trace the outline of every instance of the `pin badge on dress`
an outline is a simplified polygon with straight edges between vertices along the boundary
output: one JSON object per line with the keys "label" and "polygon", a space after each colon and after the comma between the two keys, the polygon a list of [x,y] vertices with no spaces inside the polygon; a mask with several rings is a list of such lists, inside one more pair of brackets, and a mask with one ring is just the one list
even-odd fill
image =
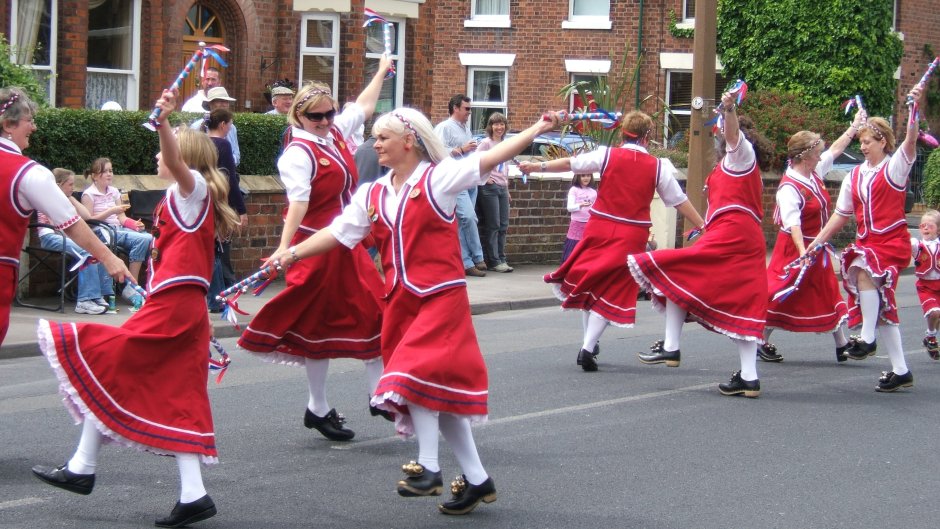
{"label": "pin badge on dress", "polygon": [[319,160],[319,164],[325,167],[330,165],[330,161],[328,159],[324,158],[320,158]]}
{"label": "pin badge on dress", "polygon": [[367,210],[367,214],[371,222],[376,222],[378,217],[376,213],[375,208],[374,206],[370,205]]}
{"label": "pin badge on dress", "polygon": [[157,248],[152,248],[151,253],[151,257],[152,261],[157,262],[159,259],[159,252]]}
{"label": "pin badge on dress", "polygon": [[408,194],[409,198],[413,199],[418,197],[419,196],[421,192],[419,188],[415,188]]}

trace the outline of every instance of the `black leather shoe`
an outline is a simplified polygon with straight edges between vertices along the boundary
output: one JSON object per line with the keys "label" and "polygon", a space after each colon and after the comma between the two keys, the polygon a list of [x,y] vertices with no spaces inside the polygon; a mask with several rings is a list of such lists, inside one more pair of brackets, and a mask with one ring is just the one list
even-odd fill
{"label": "black leather shoe", "polygon": [[600,350],[599,343],[596,343],[592,351],[592,355],[595,357],[596,357],[600,354]]}
{"label": "black leather shoe", "polygon": [[734,371],[729,383],[723,383],[719,384],[719,391],[724,395],[732,396],[741,395],[750,398],[757,398],[760,394],[760,383],[758,378],[752,381],[744,381],[741,377],[741,371]]}
{"label": "black leather shoe", "polygon": [[852,342],[852,346],[847,349],[847,356],[854,360],[863,360],[875,354],[877,347],[877,342],[876,340],[870,343],[868,343],[860,338]]}
{"label": "black leather shoe", "polygon": [[39,465],[33,467],[32,471],[35,476],[41,480],[53,486],[75,493],[83,495],[87,495],[91,493],[94,487],[95,481],[95,474],[77,474],[72,472],[67,469],[67,463],[57,468],[53,468]]}
{"label": "black leather shoe", "polygon": [[680,350],[670,351],[665,351],[663,347],[663,341],[655,341],[650,348],[650,353],[637,353],[639,360],[645,364],[657,364],[664,363],[669,367],[678,367],[680,364]]}
{"label": "black leather shoe", "polygon": [[189,503],[183,503],[177,502],[168,517],[155,520],[155,526],[174,528],[183,527],[193,523],[207,519],[217,514],[217,510],[211,498],[207,495]]}
{"label": "black leather shoe", "polygon": [[578,354],[576,362],[577,365],[581,366],[584,371],[589,372],[595,372],[598,370],[598,366],[593,354],[587,350],[581,349]]}
{"label": "black leather shoe", "polygon": [[846,345],[836,348],[836,359],[839,363],[847,361],[848,357],[846,351],[852,346],[853,342],[851,339]]}
{"label": "black leather shoe", "polygon": [[882,392],[893,392],[902,387],[909,387],[913,386],[913,378],[912,374],[909,370],[907,374],[902,375],[898,375],[893,372],[883,372],[875,391]]}
{"label": "black leather shoe", "polygon": [[427,471],[423,466],[414,461],[412,461],[402,466],[402,469],[408,477],[398,482],[397,491],[399,495],[406,497],[429,496],[438,496],[442,494],[443,488],[443,484],[441,471],[433,472]]}
{"label": "black leather shoe", "polygon": [[316,429],[325,437],[331,440],[338,441],[349,441],[354,437],[355,433],[350,429],[343,427],[345,419],[337,413],[335,409],[331,409],[326,416],[322,417],[317,416],[307,408],[304,418],[304,424],[307,428]]}
{"label": "black leather shoe", "polygon": [[489,503],[496,501],[497,497],[494,481],[488,477],[484,482],[478,485],[469,484],[466,480],[465,475],[459,475],[451,485],[452,499],[438,506],[441,513],[451,515],[463,515],[472,511],[480,502]]}
{"label": "black leather shoe", "polygon": [[923,344],[930,358],[934,360],[940,360],[940,345],[937,340],[936,336],[927,336],[923,338]]}
{"label": "black leather shoe", "polygon": [[760,359],[766,362],[776,363],[784,361],[782,355],[778,354],[775,344],[766,343],[762,345],[758,345],[757,350],[757,354]]}
{"label": "black leather shoe", "polygon": [[370,414],[374,417],[375,416],[380,416],[387,420],[387,421],[394,422],[394,417],[392,413],[386,410],[375,407],[370,404],[369,407]]}

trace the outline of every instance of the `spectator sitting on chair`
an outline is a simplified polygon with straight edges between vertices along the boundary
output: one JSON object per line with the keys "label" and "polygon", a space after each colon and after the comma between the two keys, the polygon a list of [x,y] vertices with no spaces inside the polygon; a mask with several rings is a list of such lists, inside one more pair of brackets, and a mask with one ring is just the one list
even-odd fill
{"label": "spectator sitting on chair", "polygon": [[200,89],[191,98],[186,101],[180,110],[182,112],[200,113],[204,111],[204,104],[207,100],[207,94],[213,88],[220,86],[220,69],[213,67],[206,68],[206,73],[204,77],[200,79]]}
{"label": "spectator sitting on chair", "polygon": [[[209,90],[207,94],[207,99],[203,104],[203,109],[206,114],[219,108],[230,109],[231,104],[237,100],[230,97],[224,87],[218,86]],[[233,121],[230,127],[226,138],[231,145],[234,160],[236,167],[240,162],[240,152],[236,127]],[[206,117],[194,121],[191,125],[191,129],[201,130]]]}

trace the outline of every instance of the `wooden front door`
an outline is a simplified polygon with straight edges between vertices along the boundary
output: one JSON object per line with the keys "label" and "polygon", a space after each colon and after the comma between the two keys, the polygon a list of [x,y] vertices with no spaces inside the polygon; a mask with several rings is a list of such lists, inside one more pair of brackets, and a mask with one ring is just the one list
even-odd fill
{"label": "wooden front door", "polygon": [[[197,2],[190,9],[184,24],[182,54],[180,65],[180,71],[184,68],[192,56],[199,48],[199,43],[204,41],[207,45],[216,44],[225,45],[225,29],[221,21],[212,10],[201,3]],[[201,63],[198,63],[190,75],[183,82],[180,90],[182,102],[195,94],[199,87],[198,80]],[[213,66],[225,72],[214,58],[209,57],[207,66]],[[223,56],[227,62],[231,64],[231,57]],[[223,86],[225,86],[225,74],[221,76]]]}

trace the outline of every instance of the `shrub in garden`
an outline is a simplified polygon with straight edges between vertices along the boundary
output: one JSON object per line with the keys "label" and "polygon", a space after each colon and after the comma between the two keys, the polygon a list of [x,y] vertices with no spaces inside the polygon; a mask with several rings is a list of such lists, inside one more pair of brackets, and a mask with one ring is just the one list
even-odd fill
{"label": "shrub in garden", "polygon": [[923,172],[923,200],[926,205],[931,208],[935,208],[940,207],[940,148],[933,150],[928,157]]}

